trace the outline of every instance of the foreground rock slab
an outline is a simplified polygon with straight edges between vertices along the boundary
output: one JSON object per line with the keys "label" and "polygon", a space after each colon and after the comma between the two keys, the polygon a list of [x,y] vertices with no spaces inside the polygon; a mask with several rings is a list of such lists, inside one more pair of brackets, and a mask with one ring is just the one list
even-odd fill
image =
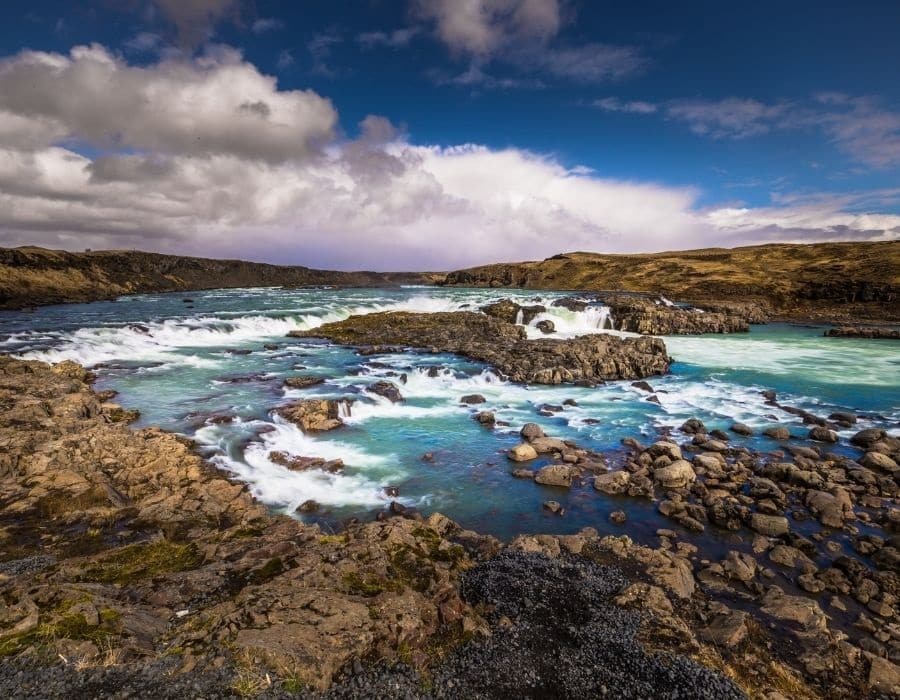
{"label": "foreground rock slab", "polygon": [[665,374],[670,363],[664,342],[657,338],[624,338],[608,335],[592,335],[563,340],[555,339],[527,339],[522,328],[486,315],[472,312],[424,313],[385,312],[347,318],[343,321],[323,325],[310,331],[291,331],[292,337],[321,337],[342,344],[371,348],[403,346],[424,349],[430,352],[449,352],[492,365],[512,381],[545,384],[557,384],[569,382],[632,379]]}

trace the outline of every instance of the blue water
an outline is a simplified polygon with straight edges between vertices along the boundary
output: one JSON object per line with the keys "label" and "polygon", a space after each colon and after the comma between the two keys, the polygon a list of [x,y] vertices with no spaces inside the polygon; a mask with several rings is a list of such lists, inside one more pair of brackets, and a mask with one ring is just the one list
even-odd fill
{"label": "blue water", "polygon": [[[368,518],[391,501],[382,488],[398,486],[402,502],[428,512],[439,510],[468,527],[507,538],[520,532],[573,532],[586,525],[608,530],[607,513],[623,507],[630,515],[630,531],[639,536],[663,525],[652,503],[601,496],[587,483],[568,492],[513,478],[503,451],[515,444],[522,423],[536,421],[550,435],[577,440],[583,446],[605,453],[612,467],[622,460],[621,439],[629,436],[648,442],[692,417],[700,417],[712,430],[740,421],[760,430],[771,425],[787,425],[797,437],[809,432],[800,419],[765,403],[761,390],[774,388],[781,403],[825,416],[836,410],[852,410],[865,416],[855,429],[879,425],[895,433],[900,417],[900,353],[896,342],[821,337],[824,329],[776,324],[754,327],[749,334],[665,338],[674,362],[670,376],[650,379],[660,406],[629,382],[612,382],[596,389],[515,385],[502,381],[486,367],[448,355],[405,353],[365,357],[322,341],[285,338],[286,332],[361,313],[389,310],[431,311],[469,309],[503,297],[548,302],[560,294],[530,291],[406,288],[391,290],[312,290],[248,289],[125,297],[114,301],[46,307],[29,312],[0,312],[0,351],[47,361],[74,360],[95,368],[98,388],[116,389],[118,403],[141,410],[139,426],[156,425],[192,436],[219,467],[249,485],[254,495],[274,509],[290,513],[309,498],[323,507],[314,518],[330,527],[351,516]],[[293,399],[316,396],[354,400],[345,427],[311,437],[274,417],[271,409]],[[579,314],[552,307],[543,318],[552,318],[561,337],[598,331],[606,310],[592,309]],[[272,450],[345,461],[343,473],[291,472],[267,459]],[[407,401],[394,405],[365,391],[380,378],[395,380]],[[300,374],[324,377],[326,383],[304,390],[284,390],[283,378]],[[471,420],[474,411],[487,409],[508,425],[490,431]],[[779,445],[759,436],[747,439],[734,436],[732,442],[763,450],[777,450]],[[547,418],[539,413],[543,404],[559,405],[571,398],[578,404]],[[547,499],[559,500],[569,511],[562,519],[540,508]],[[460,396],[481,393],[487,401],[479,406],[460,405]],[[844,440],[837,450],[857,454]]]}

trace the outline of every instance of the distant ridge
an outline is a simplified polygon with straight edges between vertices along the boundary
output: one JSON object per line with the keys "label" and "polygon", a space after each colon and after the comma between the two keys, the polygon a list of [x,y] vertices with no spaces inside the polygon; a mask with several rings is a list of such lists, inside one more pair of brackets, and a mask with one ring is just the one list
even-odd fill
{"label": "distant ridge", "polygon": [[187,291],[207,289],[264,286],[336,285],[357,287],[431,283],[435,279],[427,274],[413,273],[348,272],[318,270],[300,266],[283,266],[234,260],[219,260],[134,251],[111,250],[73,253],[36,247],[0,248],[0,308],[14,308],[66,302],[81,302],[108,299],[127,294]]}
{"label": "distant ridge", "polygon": [[561,254],[539,261],[483,265],[448,273],[442,284],[462,286],[507,287],[587,291],[616,290],[659,293],[678,300],[704,302],[745,300],[765,303],[777,314],[784,317],[886,321],[900,322],[900,241],[858,243],[774,244],[727,249],[720,248],[641,254],[604,254],[581,252]]}

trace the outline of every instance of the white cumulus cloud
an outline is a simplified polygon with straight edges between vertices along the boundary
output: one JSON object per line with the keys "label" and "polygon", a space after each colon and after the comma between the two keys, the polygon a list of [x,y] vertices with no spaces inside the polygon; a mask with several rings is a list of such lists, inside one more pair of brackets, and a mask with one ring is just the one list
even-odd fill
{"label": "white cumulus cloud", "polygon": [[900,215],[850,213],[864,203],[885,207],[896,205],[897,193],[884,192],[875,199],[780,201],[760,210],[735,206],[699,209],[699,189],[614,179],[582,167],[567,168],[551,157],[514,148],[497,150],[473,143],[454,146],[417,144],[382,117],[367,116],[356,139],[341,138],[335,110],[328,100],[310,91],[284,90],[231,49],[218,48],[199,56],[137,66],[99,46],[77,47],[68,54],[24,52],[0,61],[0,241],[7,245],[34,244],[70,248],[136,248],[327,267],[385,269],[443,269],[501,260],[535,259],[575,249],[620,252],[745,244],[759,241],[898,237]]}

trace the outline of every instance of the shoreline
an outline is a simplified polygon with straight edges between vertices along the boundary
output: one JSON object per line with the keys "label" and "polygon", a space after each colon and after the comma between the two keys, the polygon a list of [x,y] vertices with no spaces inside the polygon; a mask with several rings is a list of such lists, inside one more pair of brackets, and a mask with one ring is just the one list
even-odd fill
{"label": "shoreline", "polygon": [[[656,634],[650,633],[644,646],[659,650],[684,649],[691,655],[722,670],[730,670],[741,682],[759,683],[759,687],[806,697],[828,696],[827,686],[852,687],[856,693],[869,692],[874,696],[885,673],[889,679],[897,667],[866,648],[848,655],[848,650],[841,650],[841,632],[829,628],[824,594],[775,593],[780,587],[764,577],[762,563],[751,565],[743,553],[730,554],[720,562],[704,565],[689,536],[674,522],[675,531],[661,535],[659,548],[633,545],[627,537],[584,531],[573,535],[522,535],[503,546],[493,538],[460,529],[459,526],[434,513],[427,520],[413,512],[352,526],[336,536],[324,535],[318,527],[262,513],[246,494],[246,487],[232,482],[222,473],[213,470],[176,436],[152,429],[133,431],[114,421],[121,413],[102,401],[85,382],[89,377],[83,369],[71,362],[56,366],[56,370],[2,357],[5,388],[10,389],[9,372],[33,365],[35,369],[11,381],[18,397],[28,396],[29,387],[38,388],[52,404],[59,401],[61,416],[52,427],[27,428],[21,412],[26,404],[14,407],[17,436],[26,436],[20,444],[19,463],[5,471],[5,503],[18,503],[15,513],[35,512],[62,533],[73,526],[86,532],[98,528],[101,534],[93,535],[92,549],[68,557],[68,552],[55,553],[53,545],[37,549],[24,545],[24,557],[10,559],[7,552],[0,568],[4,573],[2,584],[9,593],[40,583],[48,594],[37,601],[20,600],[25,617],[14,624],[26,623],[15,635],[27,635],[50,626],[56,635],[66,631],[60,621],[71,620],[68,614],[77,606],[88,627],[78,618],[75,640],[61,638],[52,643],[67,658],[81,650],[100,655],[101,641],[121,640],[123,618],[128,621],[135,612],[133,603],[120,610],[123,591],[129,591],[128,598],[154,596],[158,601],[167,601],[166,630],[161,636],[142,640],[162,660],[172,656],[166,649],[198,645],[195,651],[176,655],[182,672],[231,671],[230,682],[245,670],[217,642],[205,646],[203,640],[217,638],[214,630],[222,629],[227,639],[239,639],[248,649],[269,650],[276,638],[262,634],[268,625],[279,619],[279,624],[309,625],[304,613],[289,624],[283,617],[271,618],[271,613],[253,613],[258,593],[241,599],[245,589],[264,592],[270,601],[283,608],[285,601],[303,593],[303,585],[313,585],[320,597],[323,585],[340,609],[357,609],[358,604],[377,600],[383,610],[407,610],[409,596],[417,596],[415,606],[434,606],[435,620],[441,621],[437,629],[426,626],[426,640],[437,635],[457,651],[447,649],[424,659],[411,651],[424,642],[405,643],[378,627],[378,618],[370,618],[371,609],[356,619],[370,634],[365,654],[370,660],[373,647],[377,657],[423,670],[436,665],[438,676],[443,663],[457,676],[466,672],[454,666],[460,656],[487,652],[478,645],[495,638],[504,628],[496,628],[460,598],[460,582],[465,581],[466,571],[490,572],[499,550],[531,553],[538,558],[517,574],[525,579],[538,560],[551,573],[571,560],[611,566],[628,573],[629,583],[617,589],[615,608],[632,609],[636,605],[649,616]],[[113,438],[123,444],[112,452],[120,461],[135,458],[132,451],[134,441],[150,441],[152,452],[174,452],[176,460],[188,459],[190,476],[159,477],[159,463],[152,460],[142,466],[140,458],[123,474],[120,469],[95,474],[88,469],[91,452]],[[189,581],[199,595],[232,617],[241,610],[256,622],[244,633],[240,625],[232,632],[230,623],[220,629],[216,614],[206,616],[202,636],[183,646],[180,610],[188,610],[185,622],[193,622],[204,615],[192,602],[180,603],[169,598]],[[396,669],[383,678],[363,670],[349,679],[341,675],[355,653],[345,651],[329,666],[324,676],[315,672],[321,665],[321,656],[313,667],[300,662],[290,653],[275,660],[259,650],[267,666],[291,665],[296,672],[298,663],[308,679],[303,682],[322,689],[335,680],[340,688],[342,683],[363,682],[374,684],[396,677]],[[94,490],[98,484],[66,498],[55,498],[46,478],[39,479],[30,473],[27,487],[13,473],[35,468],[34,459],[39,461],[37,473],[56,480],[73,470],[86,469],[89,481],[96,476],[102,482],[102,492]],[[142,554],[154,546],[162,547],[167,559],[177,552],[175,570],[120,569],[132,561],[119,562],[123,551],[136,546]],[[375,563],[361,573],[357,567],[330,580],[320,571],[322,563],[337,556],[340,561],[357,561],[359,551],[375,553]],[[698,460],[698,455],[721,454],[717,450],[686,453],[693,463],[687,462],[696,481],[709,481],[722,464],[713,464],[711,457]],[[121,531],[121,519],[107,512],[111,508],[139,526],[125,539],[106,539],[104,524],[112,520]],[[779,557],[790,555],[795,566],[806,566],[799,539],[789,542],[779,535],[772,542],[780,542]],[[50,445],[71,444],[72,434],[88,438],[86,454],[71,453],[68,447],[47,451],[43,431],[50,429]],[[771,642],[784,651],[781,658],[773,658],[760,639],[767,639],[765,619],[777,621],[781,632]],[[245,581],[235,598],[227,597],[234,574],[223,576],[221,572],[212,577],[221,583],[209,581],[209,570],[216,568],[216,560]],[[79,579],[90,582],[91,598],[102,598],[102,603],[84,601],[65,603]],[[753,675],[753,667],[777,668],[779,682],[791,679],[790,688]],[[679,493],[691,497],[693,486],[686,491],[675,481],[666,481],[667,503]],[[654,454],[662,447],[643,448],[632,455],[639,466],[647,453],[652,464],[659,464]],[[325,633],[318,619],[302,638],[304,646]],[[602,486],[616,489],[620,472],[600,472]],[[424,591],[417,591],[413,585],[423,571],[431,571],[434,578]],[[815,659],[828,658],[832,668],[841,668],[837,679],[829,669],[816,668]],[[153,464],[154,495],[146,494],[147,464]],[[445,625],[463,625],[447,641]],[[629,476],[629,486],[637,486],[640,468]],[[94,659],[82,664],[87,670],[103,666]],[[304,544],[300,555],[295,546],[287,546],[299,538]],[[165,486],[168,477],[180,484],[174,490]],[[120,573],[109,573],[108,566],[112,559]],[[678,459],[676,469],[657,467],[666,473],[681,470]],[[525,438],[522,443],[533,445],[540,437]],[[52,564],[36,556],[57,556]],[[582,574],[590,577],[601,576],[597,569]],[[1,642],[9,644],[9,624]],[[421,620],[411,628],[422,635]],[[0,428],[11,426],[6,413]],[[89,619],[96,613],[98,623],[92,627]],[[160,502],[159,487],[168,496]],[[798,654],[807,661],[798,668]],[[493,630],[492,636],[483,638],[485,630]],[[197,521],[198,511],[208,514]],[[890,609],[896,619],[896,603]],[[128,665],[112,664],[118,670]],[[698,441],[699,446],[715,438]],[[822,608],[812,601],[822,600]],[[377,643],[378,635],[388,635]],[[94,644],[95,653],[85,643]],[[730,604],[723,604],[721,593]],[[756,597],[763,602],[751,604]]]}

